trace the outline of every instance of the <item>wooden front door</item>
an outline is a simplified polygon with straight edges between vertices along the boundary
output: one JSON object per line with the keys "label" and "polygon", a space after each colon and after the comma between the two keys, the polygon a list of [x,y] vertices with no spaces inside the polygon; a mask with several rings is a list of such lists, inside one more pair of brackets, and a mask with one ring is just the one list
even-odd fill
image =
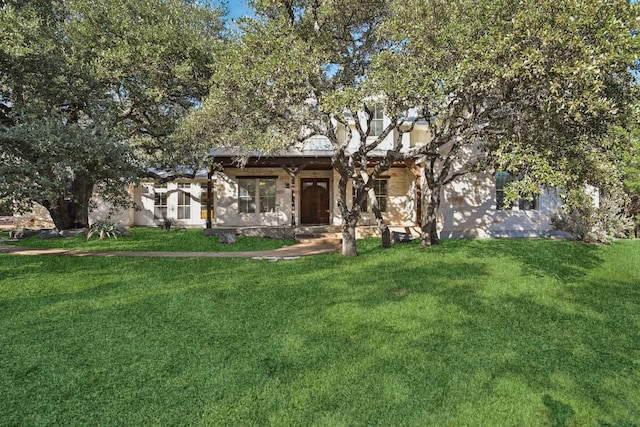
{"label": "wooden front door", "polygon": [[301,218],[301,224],[329,224],[329,178],[306,178],[301,180],[300,212]]}

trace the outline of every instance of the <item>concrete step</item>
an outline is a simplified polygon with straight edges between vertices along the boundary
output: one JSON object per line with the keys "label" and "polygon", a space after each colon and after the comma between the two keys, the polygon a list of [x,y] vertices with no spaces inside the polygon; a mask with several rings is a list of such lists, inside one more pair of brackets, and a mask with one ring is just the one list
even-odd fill
{"label": "concrete step", "polygon": [[302,233],[296,235],[295,239],[297,243],[313,243],[332,244],[338,246],[342,244],[342,238],[341,233]]}

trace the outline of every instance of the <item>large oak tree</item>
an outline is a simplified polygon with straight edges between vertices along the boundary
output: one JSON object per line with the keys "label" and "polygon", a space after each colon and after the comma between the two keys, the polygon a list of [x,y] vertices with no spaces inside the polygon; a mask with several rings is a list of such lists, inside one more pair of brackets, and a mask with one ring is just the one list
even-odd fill
{"label": "large oak tree", "polygon": [[[391,166],[388,158],[376,163],[374,169],[370,167],[381,143],[402,120],[396,119],[377,136],[372,138],[371,122],[379,93],[371,93],[362,85],[374,55],[385,48],[386,43],[376,35],[389,10],[389,2],[385,0],[367,0],[361,1],[257,0],[252,3],[256,10],[257,18],[245,18],[239,22],[240,33],[225,56],[225,63],[214,76],[211,91],[201,109],[195,110],[183,128],[185,140],[200,139],[210,141],[214,145],[233,146],[248,154],[256,150],[266,154],[300,143],[310,137],[320,135],[326,137],[333,147],[332,165],[340,175],[338,201],[343,223],[343,255],[356,255],[355,228],[360,215],[361,202],[371,193],[376,178]],[[388,237],[388,231],[373,197],[372,206],[384,234]],[[353,183],[354,199],[347,199],[348,186]],[[358,141],[357,147],[350,146],[352,139]],[[395,142],[399,151],[400,136]]]}
{"label": "large oak tree", "polygon": [[478,1],[464,0],[410,0],[393,3],[393,16],[385,25],[383,35],[393,46],[378,57],[371,81],[386,92],[407,99],[422,110],[420,116],[429,126],[433,139],[409,154],[424,159],[424,206],[423,243],[438,243],[436,227],[441,192],[444,186],[466,172],[502,169],[522,178],[508,188],[509,198],[532,197],[546,186],[562,188],[566,206],[570,208],[582,202],[586,183],[598,187],[611,181],[616,165],[617,139],[608,137],[612,124],[625,125],[633,113],[632,70],[639,49],[635,29],[638,23],[638,6],[626,0],[581,1],[569,0]]}
{"label": "large oak tree", "polygon": [[[188,120],[186,129],[212,142],[267,151],[295,144],[311,135],[325,135],[334,147],[332,162],[340,177],[338,198],[343,220],[343,255],[355,255],[355,225],[359,217],[359,201],[366,197],[377,174],[396,160],[415,158],[423,164],[424,197],[423,244],[438,244],[437,216],[443,187],[467,172],[503,169],[523,178],[510,187],[509,196],[531,196],[546,186],[562,186],[568,207],[577,202],[585,184],[599,185],[615,165],[615,140],[607,137],[612,124],[624,124],[631,113],[631,72],[638,50],[636,34],[638,7],[626,0],[602,0],[587,2],[572,0],[405,0],[401,1],[305,0],[255,0],[257,18],[241,21],[237,43],[202,109]],[[408,153],[401,152],[399,138],[371,172],[368,162],[384,137],[394,130],[398,136],[411,129],[404,119],[412,108],[411,124],[421,122],[430,128],[432,140]],[[368,138],[374,105],[382,105],[391,123],[378,138]],[[356,203],[346,199],[348,181],[354,181]],[[359,147],[349,147],[353,122]]]}
{"label": "large oak tree", "polygon": [[115,204],[127,202],[126,184],[133,182],[150,167],[191,169],[202,162],[202,147],[175,143],[171,136],[179,122],[206,92],[213,67],[221,30],[218,11],[196,1],[170,0],[105,0],[24,1],[8,0],[0,3],[0,104],[0,198],[6,197],[14,202],[16,209],[30,209],[34,201],[48,209],[57,228],[64,229],[87,226],[92,196],[96,193]]}

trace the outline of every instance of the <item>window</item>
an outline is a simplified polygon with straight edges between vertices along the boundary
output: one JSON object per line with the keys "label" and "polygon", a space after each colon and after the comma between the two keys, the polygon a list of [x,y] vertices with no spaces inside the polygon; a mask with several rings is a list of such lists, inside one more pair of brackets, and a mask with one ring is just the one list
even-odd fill
{"label": "window", "polygon": [[387,190],[387,186],[388,180],[376,180],[374,184],[374,188],[378,205],[381,212],[387,212],[387,199],[388,201],[387,194],[388,196]]}
{"label": "window", "polygon": [[[378,206],[381,212],[388,212],[388,191],[387,193],[388,185],[388,180],[384,179],[374,180],[373,189],[374,189]],[[360,207],[362,212],[368,212],[368,198],[364,198],[362,202]],[[353,202],[355,202],[356,192],[354,187],[353,192]]]}
{"label": "window", "polygon": [[158,219],[167,219],[167,195],[166,191],[157,191],[162,190],[162,186],[158,188],[155,188],[154,199],[154,216]]}
{"label": "window", "polygon": [[[206,182],[203,186],[202,184],[202,190],[200,199],[201,209],[201,219],[207,219],[208,201],[208,194]],[[213,207],[213,200],[216,197],[212,197],[212,211],[211,213],[213,218],[214,212],[215,214]]]}
{"label": "window", "polygon": [[191,207],[191,195],[190,190],[191,186],[190,183],[178,183],[178,190],[177,217],[179,219],[190,219]]}
{"label": "window", "polygon": [[[513,204],[511,203],[504,206],[504,187],[508,184],[513,181],[513,176],[508,172],[497,172],[495,176],[496,182],[496,210],[509,210],[513,208]],[[538,210],[538,196],[536,196],[531,200],[524,198],[520,198],[518,201],[518,210]]]}
{"label": "window", "polygon": [[238,179],[239,191],[239,201],[238,199],[239,211],[241,213],[255,213],[257,205],[255,197],[256,191],[256,179],[241,178]]}
{"label": "window", "polygon": [[376,105],[373,110],[373,117],[371,122],[369,136],[375,137],[380,136],[383,132],[384,128],[383,117],[383,112],[380,106]]}
{"label": "window", "polygon": [[259,212],[274,212],[276,205],[276,179],[258,179],[259,201]]}
{"label": "window", "polygon": [[276,178],[238,178],[239,191],[238,204],[239,213],[255,213],[274,212],[276,205]]}
{"label": "window", "polygon": [[495,178],[496,180],[496,210],[512,209],[512,205],[510,204],[504,207],[504,187],[512,181],[512,175],[508,172],[496,172]]}
{"label": "window", "polygon": [[[367,212],[368,210],[368,197],[364,197],[360,204],[360,211],[363,212]],[[357,191],[355,187],[355,185],[352,189],[352,205],[355,206],[356,202]]]}

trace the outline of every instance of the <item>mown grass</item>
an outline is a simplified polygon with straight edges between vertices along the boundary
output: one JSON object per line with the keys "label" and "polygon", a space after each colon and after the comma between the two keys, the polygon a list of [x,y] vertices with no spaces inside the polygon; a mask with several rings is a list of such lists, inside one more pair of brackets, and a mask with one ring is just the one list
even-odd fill
{"label": "mown grass", "polygon": [[570,242],[541,240],[450,240],[428,250],[411,243],[382,250],[376,240],[359,241],[359,256],[351,259],[332,254],[275,262],[246,259],[71,258],[0,255],[0,425],[125,425],[426,426],[632,426],[640,424],[640,241],[621,241],[607,247]]}
{"label": "mown grass", "polygon": [[13,244],[22,246],[38,248],[53,248],[91,250],[140,251],[192,251],[196,252],[209,251],[213,252],[270,250],[293,244],[294,239],[276,239],[242,236],[238,236],[236,243],[232,244],[219,243],[218,236],[205,236],[202,229],[177,229],[166,231],[150,227],[131,227],[131,236],[125,237],[99,239],[95,236],[88,240],[82,235],[66,238],[41,239],[36,235]]}

